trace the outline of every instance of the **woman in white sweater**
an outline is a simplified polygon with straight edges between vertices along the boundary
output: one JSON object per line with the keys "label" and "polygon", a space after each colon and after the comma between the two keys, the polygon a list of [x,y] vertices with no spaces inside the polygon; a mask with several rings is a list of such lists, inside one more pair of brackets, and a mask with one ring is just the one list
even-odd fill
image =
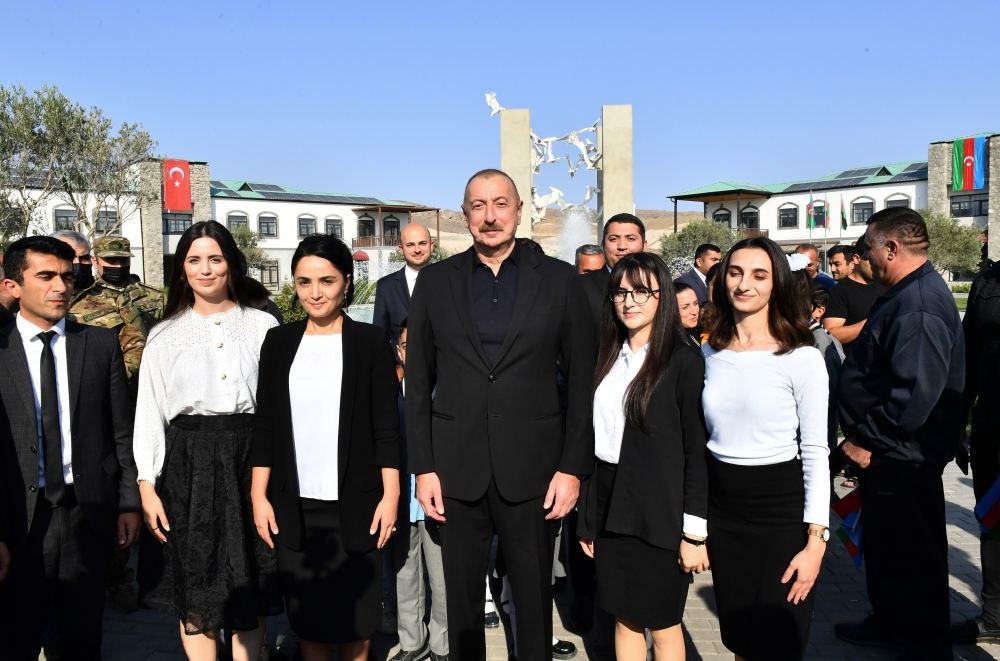
{"label": "woman in white sweater", "polygon": [[184,650],[189,659],[216,659],[216,632],[221,629],[233,630],[232,656],[235,661],[253,661],[259,657],[263,636],[262,616],[280,612],[280,595],[276,589],[265,589],[265,578],[275,576],[275,556],[254,533],[249,504],[250,470],[247,461],[251,440],[260,347],[268,330],[278,324],[270,314],[243,305],[246,262],[227,229],[216,221],[194,223],[182,236],[177,247],[164,319],[150,332],[142,359],[133,443],[143,511],[147,529],[140,551],[139,579],[142,604],[178,616]]}
{"label": "woman in white sweater", "polygon": [[741,659],[800,659],[806,648],[813,603],[812,595],[828,539],[829,495],[827,425],[828,384],[825,366],[801,310],[788,262],[777,244],[767,238],[751,238],[738,242],[720,264],[720,276],[712,293],[718,314],[707,344],[702,347],[707,366],[703,402],[709,437],[709,497],[708,542],[723,643]]}

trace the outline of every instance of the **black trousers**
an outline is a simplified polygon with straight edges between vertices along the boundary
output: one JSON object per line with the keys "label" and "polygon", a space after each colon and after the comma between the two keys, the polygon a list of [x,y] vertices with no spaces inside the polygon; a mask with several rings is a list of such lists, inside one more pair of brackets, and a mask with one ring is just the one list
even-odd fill
{"label": "black trousers", "polygon": [[0,586],[0,634],[4,649],[0,656],[16,661],[34,661],[38,658],[45,623],[54,619],[59,635],[61,658],[74,661],[100,661],[105,593],[105,581],[114,547],[114,539],[100,537],[89,525],[75,499],[71,488],[60,505],[53,508],[40,493],[27,539],[11,548],[12,561],[10,575]]}
{"label": "black trousers", "polygon": [[441,529],[443,561],[446,587],[450,656],[458,661],[484,661],[486,653],[483,620],[485,595],[484,580],[487,570],[490,541],[495,532],[499,537],[512,590],[517,620],[518,661],[540,661],[552,658],[552,600],[551,577],[554,537],[557,523],[544,521],[543,497],[515,503],[503,499],[492,481],[485,494],[473,502],[444,497],[446,522]]}
{"label": "black trousers", "polygon": [[877,626],[903,644],[906,659],[951,659],[948,549],[942,476],[943,466],[923,466],[875,459],[864,473],[861,480],[863,541],[867,588]]}
{"label": "black trousers", "polygon": [[[974,491],[977,501],[982,498],[995,482],[1000,472],[1000,428],[974,423],[970,440],[971,464]],[[980,541],[981,561],[983,583],[981,595],[983,604],[982,617],[991,627],[1000,627],[1000,539],[994,539],[988,536],[982,536]]]}

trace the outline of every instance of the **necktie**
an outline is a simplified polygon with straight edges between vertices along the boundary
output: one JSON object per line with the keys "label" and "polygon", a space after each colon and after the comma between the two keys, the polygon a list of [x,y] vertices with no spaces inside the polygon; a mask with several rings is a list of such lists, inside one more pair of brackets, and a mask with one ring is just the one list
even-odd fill
{"label": "necktie", "polygon": [[54,505],[58,504],[64,494],[65,486],[63,475],[63,465],[55,362],[51,342],[57,331],[50,330],[36,335],[43,343],[40,365],[42,430],[45,461],[46,499]]}

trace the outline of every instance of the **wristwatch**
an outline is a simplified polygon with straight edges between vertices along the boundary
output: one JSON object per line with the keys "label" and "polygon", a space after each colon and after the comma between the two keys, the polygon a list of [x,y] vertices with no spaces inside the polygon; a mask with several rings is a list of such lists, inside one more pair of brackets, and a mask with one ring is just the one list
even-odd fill
{"label": "wristwatch", "polygon": [[830,533],[829,528],[815,529],[807,527],[807,533],[812,536],[817,537],[824,542],[828,542],[830,537]]}

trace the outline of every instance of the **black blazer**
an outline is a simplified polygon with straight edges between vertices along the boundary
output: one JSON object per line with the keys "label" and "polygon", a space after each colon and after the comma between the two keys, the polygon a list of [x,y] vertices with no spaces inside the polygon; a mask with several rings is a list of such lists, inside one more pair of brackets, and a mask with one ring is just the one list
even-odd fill
{"label": "black blazer", "polygon": [[379,279],[376,284],[373,318],[373,324],[382,328],[387,331],[394,345],[398,342],[401,323],[407,319],[410,300],[410,295],[405,276],[405,267]]}
{"label": "black blazer", "polygon": [[[86,521],[97,534],[110,540],[115,534],[117,515],[122,512],[137,512],[140,508],[132,446],[133,409],[117,334],[109,329],[87,326],[67,320],[65,341],[71,417],[73,482],[76,497]],[[15,541],[24,539],[31,524],[38,495],[38,445],[36,411],[27,359],[16,322],[0,326],[0,481],[0,503],[6,504],[3,524],[7,529],[6,536]]]}
{"label": "black blazer", "polygon": [[[610,284],[610,273],[606,266],[581,276],[590,312],[596,329],[600,329],[604,307]],[[594,335],[599,343],[599,332]]]}
{"label": "black blazer", "polygon": [[704,305],[708,300],[708,290],[707,285],[701,278],[694,268],[676,278],[675,282],[686,284],[694,289],[699,305]]}
{"label": "black blazer", "polygon": [[[492,478],[504,498],[517,502],[544,495],[556,470],[585,477],[593,467],[593,430],[591,416],[591,384],[594,366],[594,329],[580,281],[571,265],[529,250],[521,250],[516,293],[511,321],[494,365],[486,360],[471,313],[470,279],[477,258],[473,248],[422,270],[410,308],[406,378],[406,420],[410,473],[437,472],[445,496],[472,501],[485,493]],[[568,381],[568,406],[563,411],[555,376],[558,360]]]}
{"label": "black blazer", "polygon": [[[391,349],[386,333],[377,327],[350,319],[344,315],[342,337],[344,358],[337,448],[330,448],[338,453],[339,504],[345,548],[350,553],[363,553],[375,548],[377,537],[369,534],[369,527],[376,507],[383,495],[381,467],[399,468],[400,448],[397,396],[398,386]],[[305,532],[302,522],[289,393],[289,372],[306,327],[306,320],[270,329],[261,347],[254,425],[254,436],[249,458],[251,466],[271,467],[267,495],[274,509],[279,531],[277,542],[287,548],[300,550]]]}
{"label": "black blazer", "polygon": [[594,540],[602,529],[600,523],[604,518],[604,530],[638,537],[655,546],[675,550],[679,547],[684,513],[707,519],[708,501],[706,451],[706,433],[701,404],[704,376],[704,361],[700,353],[678,338],[665,372],[654,391],[647,410],[648,434],[626,422],[614,484],[605,511],[599,511],[594,485],[588,481],[581,496],[581,512],[578,536]]}

